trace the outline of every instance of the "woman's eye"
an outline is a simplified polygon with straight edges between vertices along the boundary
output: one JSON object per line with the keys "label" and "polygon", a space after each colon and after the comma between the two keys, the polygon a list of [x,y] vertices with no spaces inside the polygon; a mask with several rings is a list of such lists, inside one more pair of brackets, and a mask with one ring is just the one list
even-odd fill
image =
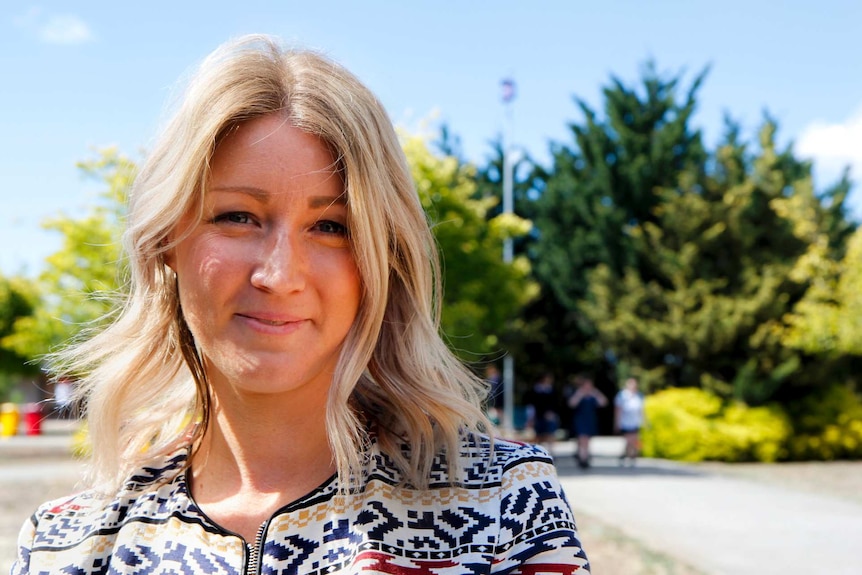
{"label": "woman's eye", "polygon": [[329,220],[317,221],[316,227],[318,230],[326,234],[333,234],[343,236],[348,236],[348,229],[342,224]]}
{"label": "woman's eye", "polygon": [[251,222],[251,217],[249,214],[241,212],[226,212],[228,213],[221,214],[215,217],[213,221],[217,223],[223,222],[233,224],[247,224]]}

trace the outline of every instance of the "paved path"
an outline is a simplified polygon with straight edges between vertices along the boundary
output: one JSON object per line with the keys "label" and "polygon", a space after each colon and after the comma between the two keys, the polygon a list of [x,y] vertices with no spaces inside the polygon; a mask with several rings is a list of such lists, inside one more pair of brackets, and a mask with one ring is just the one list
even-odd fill
{"label": "paved path", "polygon": [[593,448],[596,457],[592,468],[584,472],[575,467],[570,444],[561,444],[554,449],[563,486],[575,511],[599,518],[648,546],[678,559],[711,575],[763,575],[801,573],[840,575],[862,575],[862,505],[847,500],[799,492],[749,481],[693,471],[691,467],[659,460],[640,460],[636,468],[621,468],[615,456],[623,448],[617,438],[595,438]]}
{"label": "paved path", "polygon": [[[842,499],[799,492],[755,482],[696,471],[689,466],[656,460],[641,460],[635,468],[620,468],[615,455],[622,451],[619,438],[599,438],[593,439],[594,466],[585,472],[574,466],[571,443],[560,443],[553,449],[562,483],[575,512],[598,518],[651,548],[676,558],[711,575],[763,575],[801,573],[840,575],[862,575],[862,504]],[[45,435],[37,437],[17,437],[0,441],[0,488],[8,485],[20,490],[33,477],[34,488],[43,489],[41,482],[48,475],[71,482],[78,465],[62,458],[71,443],[67,431],[61,426],[48,428]],[[14,538],[23,516],[1,526],[0,547],[5,555],[14,548]],[[9,569],[4,556],[0,566]]]}
{"label": "paved path", "polygon": [[8,573],[16,554],[17,534],[29,514],[33,512],[40,503],[72,492],[81,471],[81,465],[70,458],[72,422],[49,420],[43,424],[44,435],[28,436],[0,437],[0,574]]}

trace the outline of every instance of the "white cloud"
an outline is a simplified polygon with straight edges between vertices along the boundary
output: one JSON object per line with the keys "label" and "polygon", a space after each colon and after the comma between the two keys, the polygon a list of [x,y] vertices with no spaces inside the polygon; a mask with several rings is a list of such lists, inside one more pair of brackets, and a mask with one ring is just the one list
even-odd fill
{"label": "white cloud", "polygon": [[862,177],[862,105],[843,122],[830,124],[818,121],[810,124],[804,128],[797,141],[796,150],[800,155],[812,159],[817,173],[823,176],[823,183],[836,180],[845,166],[851,166],[851,177],[858,180]]}
{"label": "white cloud", "polygon": [[76,16],[72,15],[58,15],[50,17],[44,24],[39,31],[39,35],[42,40],[48,43],[61,44],[78,44],[87,42],[93,39],[92,33],[88,25],[83,20]]}
{"label": "white cloud", "polygon": [[70,14],[50,14],[39,8],[34,7],[25,13],[13,19],[15,25],[33,34],[43,42],[51,44],[82,44],[93,40],[94,36],[88,24],[80,17]]}

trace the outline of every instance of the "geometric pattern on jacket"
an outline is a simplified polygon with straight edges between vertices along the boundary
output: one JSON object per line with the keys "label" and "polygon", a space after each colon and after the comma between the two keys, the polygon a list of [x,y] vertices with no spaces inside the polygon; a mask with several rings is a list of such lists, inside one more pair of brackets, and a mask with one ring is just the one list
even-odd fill
{"label": "geometric pattern on jacket", "polygon": [[187,449],[156,459],[131,477],[122,490],[107,502],[88,491],[42,505],[23,527],[19,539],[19,555],[11,574],[69,574],[238,575],[251,572],[272,575],[374,574],[455,575],[488,573],[516,575],[589,573],[589,565],[577,533],[574,517],[558,480],[552,459],[541,447],[496,439],[492,451],[486,437],[462,442],[463,471],[458,478],[450,477],[443,457],[436,458],[429,490],[419,491],[404,484],[392,461],[372,443],[370,465],[361,488],[346,498],[338,493],[338,479],[335,475],[307,495],[281,508],[269,519],[257,543],[249,546],[242,538],[219,527],[198,508],[189,492],[185,468]]}

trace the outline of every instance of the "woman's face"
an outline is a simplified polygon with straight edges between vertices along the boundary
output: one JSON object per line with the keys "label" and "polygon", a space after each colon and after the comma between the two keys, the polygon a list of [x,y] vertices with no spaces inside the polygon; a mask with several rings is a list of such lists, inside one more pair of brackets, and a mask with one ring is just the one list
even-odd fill
{"label": "woman's face", "polygon": [[359,275],[349,243],[346,198],[341,177],[334,170],[334,159],[320,139],[289,125],[277,114],[244,122],[221,142],[212,159],[211,179],[204,195],[202,219],[187,215],[178,228],[193,230],[169,255],[168,262],[177,273],[182,311],[202,353],[213,390],[228,389],[241,394],[270,394],[304,390],[326,396],[343,341],[357,315],[361,291]]}

